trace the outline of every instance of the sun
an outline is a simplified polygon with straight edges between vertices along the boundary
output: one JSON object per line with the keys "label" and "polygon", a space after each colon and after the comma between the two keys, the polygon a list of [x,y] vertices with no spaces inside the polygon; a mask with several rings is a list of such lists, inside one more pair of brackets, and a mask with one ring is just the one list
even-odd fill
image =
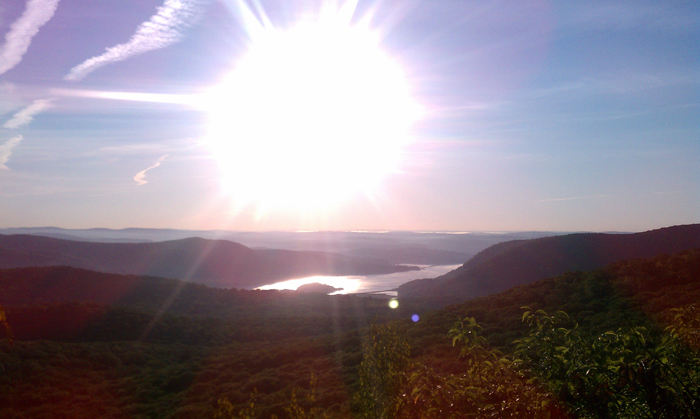
{"label": "sun", "polygon": [[280,208],[317,209],[336,205],[356,193],[372,191],[387,174],[397,171],[402,150],[411,140],[411,129],[422,111],[412,97],[403,68],[381,48],[379,36],[364,25],[353,25],[346,19],[330,18],[325,14],[283,30],[269,27],[256,33],[246,53],[237,61],[233,70],[206,98],[209,119],[207,141],[220,167],[225,191],[240,205],[253,204],[264,211]]}

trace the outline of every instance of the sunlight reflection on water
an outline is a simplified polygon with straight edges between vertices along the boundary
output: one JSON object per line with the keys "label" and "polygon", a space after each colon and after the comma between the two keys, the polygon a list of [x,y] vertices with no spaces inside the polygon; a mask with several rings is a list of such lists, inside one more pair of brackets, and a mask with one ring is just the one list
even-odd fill
{"label": "sunlight reflection on water", "polygon": [[[457,268],[462,265],[439,265],[435,266],[417,265],[423,269],[416,271],[399,272],[391,274],[360,276],[312,276],[284,281],[258,288],[264,290],[296,290],[299,286],[315,282],[332,286],[338,288],[344,289],[333,294],[363,293],[380,291],[384,291],[397,288],[400,285],[415,279],[428,278],[433,278],[444,274]],[[395,292],[384,292],[389,295],[395,295]]]}

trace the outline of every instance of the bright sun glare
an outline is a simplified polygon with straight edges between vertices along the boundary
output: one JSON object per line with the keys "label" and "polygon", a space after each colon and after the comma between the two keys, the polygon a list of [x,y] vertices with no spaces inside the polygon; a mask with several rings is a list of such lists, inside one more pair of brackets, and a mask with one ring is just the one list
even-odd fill
{"label": "bright sun glare", "polygon": [[357,192],[369,193],[384,176],[397,170],[401,150],[410,140],[411,127],[420,114],[420,108],[411,98],[408,84],[402,69],[380,46],[379,37],[365,25],[351,23],[339,13],[321,13],[311,21],[300,22],[290,29],[282,30],[269,26],[252,34],[250,47],[223,82],[212,90],[206,99],[210,117],[208,139],[213,153],[219,161],[225,188],[239,207],[252,203],[262,212],[278,208],[319,209],[333,206]]}

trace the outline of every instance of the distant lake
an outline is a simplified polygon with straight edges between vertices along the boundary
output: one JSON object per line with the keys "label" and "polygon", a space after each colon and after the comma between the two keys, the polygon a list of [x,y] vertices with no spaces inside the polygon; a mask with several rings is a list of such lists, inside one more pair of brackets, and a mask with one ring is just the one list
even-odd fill
{"label": "distant lake", "polygon": [[[284,281],[258,288],[264,290],[270,290],[274,289],[281,290],[295,290],[302,285],[316,282],[344,289],[333,294],[363,293],[388,290],[397,288],[400,285],[416,279],[429,278],[435,278],[460,267],[461,265],[438,265],[434,266],[414,265],[422,268],[418,271],[413,271],[399,272],[391,274],[359,276],[312,276]],[[396,294],[388,291],[386,294]]]}

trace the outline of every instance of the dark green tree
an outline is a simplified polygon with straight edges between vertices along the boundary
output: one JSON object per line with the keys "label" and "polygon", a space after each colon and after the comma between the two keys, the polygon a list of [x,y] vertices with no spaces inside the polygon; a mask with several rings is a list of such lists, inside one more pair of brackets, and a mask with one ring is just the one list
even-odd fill
{"label": "dark green tree", "polygon": [[371,326],[366,340],[363,344],[363,358],[359,372],[360,387],[355,399],[360,418],[375,419],[388,419],[399,418],[399,402],[401,394],[405,390],[409,372],[412,366],[410,359],[410,347],[404,338],[398,331],[396,325],[375,325]]}

